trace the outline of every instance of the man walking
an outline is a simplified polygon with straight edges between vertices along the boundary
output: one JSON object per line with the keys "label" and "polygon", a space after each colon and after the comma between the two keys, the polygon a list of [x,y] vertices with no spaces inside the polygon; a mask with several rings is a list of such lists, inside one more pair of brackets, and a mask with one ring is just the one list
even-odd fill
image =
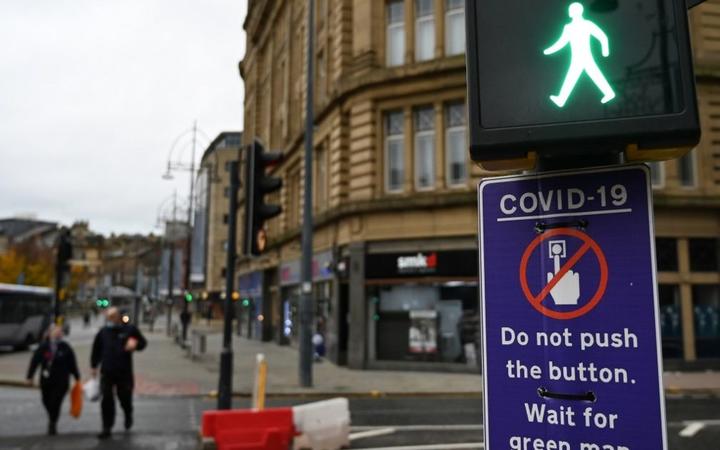
{"label": "man walking", "polygon": [[550,47],[544,50],[544,55],[552,55],[569,45],[571,50],[571,64],[558,96],[552,95],[549,97],[559,108],[563,108],[582,74],[586,73],[603,94],[601,103],[604,104],[614,99],[616,95],[594,59],[591,46],[592,37],[599,41],[603,58],[610,55],[608,36],[595,24],[583,17],[584,8],[581,3],[575,2],[569,6],[569,15],[572,21],[564,27],[561,37]]}
{"label": "man walking", "polygon": [[125,415],[125,429],[129,430],[133,424],[133,417],[132,394],[134,383],[132,357],[132,352],[142,350],[146,347],[147,341],[135,325],[123,323],[118,309],[113,307],[106,310],[107,324],[98,331],[94,341],[91,356],[91,367],[93,377],[97,376],[97,369],[100,365],[101,376],[100,381],[102,397],[101,403],[102,419],[102,431],[97,437],[101,439],[110,438],[115,419],[115,410],[114,389]]}
{"label": "man walking", "polygon": [[27,384],[32,385],[35,372],[39,366],[41,374],[40,383],[42,402],[48,414],[48,435],[57,435],[57,424],[63,400],[68,391],[70,384],[70,375],[74,376],[76,381],[80,381],[80,374],[77,367],[75,355],[71,346],[63,340],[62,326],[52,325],[48,335],[48,339],[41,343],[33,354],[27,374]]}

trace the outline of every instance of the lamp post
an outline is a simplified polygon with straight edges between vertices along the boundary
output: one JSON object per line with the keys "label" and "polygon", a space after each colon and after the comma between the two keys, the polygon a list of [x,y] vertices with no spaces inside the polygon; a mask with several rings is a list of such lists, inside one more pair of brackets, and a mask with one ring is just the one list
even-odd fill
{"label": "lamp post", "polygon": [[[198,131],[197,122],[194,122],[192,129],[185,132],[178,136],[171,147],[168,157],[167,166],[167,170],[163,175],[163,179],[170,180],[174,178],[172,174],[173,171],[188,171],[190,174],[190,187],[188,204],[187,225],[187,232],[185,254],[185,262],[184,283],[185,290],[189,292],[191,289],[190,283],[192,242],[192,219],[193,211],[196,169],[195,157]],[[191,142],[191,154],[189,163],[178,160],[173,160],[173,153],[180,141],[190,133],[192,133]],[[187,338],[187,331],[189,319],[189,304],[186,298],[183,302],[183,307],[181,319],[182,335],[182,343],[184,344]]]}
{"label": "lamp post", "polygon": [[[166,317],[166,335],[171,336],[172,309],[174,300],[173,296],[174,286],[175,247],[176,248],[174,236],[172,234],[172,225],[176,223],[177,219],[177,191],[175,191],[172,196],[165,199],[159,206],[158,210],[157,227],[164,221],[166,226],[165,231],[165,245],[168,251],[168,272],[167,287],[168,291],[166,301],[167,314]],[[171,215],[167,217],[163,217],[162,210],[165,204],[172,197],[172,211]]]}

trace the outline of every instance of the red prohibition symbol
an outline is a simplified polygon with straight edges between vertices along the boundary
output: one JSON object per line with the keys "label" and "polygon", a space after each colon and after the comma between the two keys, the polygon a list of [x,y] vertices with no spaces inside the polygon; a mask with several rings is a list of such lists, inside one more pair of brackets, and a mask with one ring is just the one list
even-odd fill
{"label": "red prohibition symbol", "polygon": [[[519,271],[520,284],[525,297],[536,310],[548,317],[561,320],[575,319],[588,313],[599,303],[605,292],[608,280],[608,267],[604,253],[597,243],[585,233],[573,228],[557,228],[543,233],[534,239],[528,246],[522,256]],[[568,271],[572,269],[589,250],[597,259],[600,270],[600,278],[597,289],[588,302],[574,310],[566,311],[557,311],[543,305],[552,290]],[[555,275],[537,295],[533,294],[528,285],[527,269],[530,258],[538,246],[548,239],[560,236],[568,236],[580,239],[584,244],[566,261]]]}

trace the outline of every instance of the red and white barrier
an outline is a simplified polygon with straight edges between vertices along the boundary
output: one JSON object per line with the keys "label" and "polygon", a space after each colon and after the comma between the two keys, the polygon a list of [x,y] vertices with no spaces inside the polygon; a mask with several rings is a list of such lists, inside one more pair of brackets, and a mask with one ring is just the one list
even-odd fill
{"label": "red and white barrier", "polygon": [[323,450],[336,450],[349,446],[350,417],[348,400],[344,398],[337,398],[293,407],[293,420],[296,432],[301,434],[295,439],[294,446],[296,450],[302,449]]}
{"label": "red and white barrier", "polygon": [[201,434],[203,441],[203,449],[216,448],[220,450],[287,450],[291,446],[296,449],[325,450],[338,450],[349,445],[350,418],[348,401],[343,397],[289,408],[270,408],[262,410],[226,410],[204,411],[202,418]]}

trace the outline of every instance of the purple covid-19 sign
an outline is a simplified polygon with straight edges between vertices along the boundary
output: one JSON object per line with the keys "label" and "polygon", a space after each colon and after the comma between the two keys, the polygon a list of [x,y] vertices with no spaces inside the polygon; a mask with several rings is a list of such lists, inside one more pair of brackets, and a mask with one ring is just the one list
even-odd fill
{"label": "purple covid-19 sign", "polygon": [[648,168],[641,165],[486,179],[479,184],[480,271],[485,415],[485,448],[489,450],[654,450],[667,449],[661,367],[651,194]]}

